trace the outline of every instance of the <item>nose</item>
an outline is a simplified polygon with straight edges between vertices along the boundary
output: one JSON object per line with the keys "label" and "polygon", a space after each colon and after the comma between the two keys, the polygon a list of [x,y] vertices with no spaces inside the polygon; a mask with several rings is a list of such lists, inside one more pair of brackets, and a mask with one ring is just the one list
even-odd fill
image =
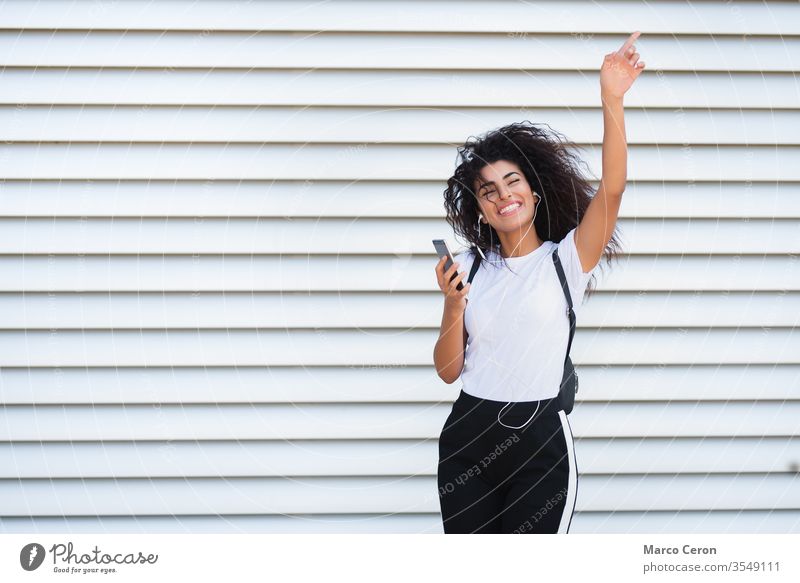
{"label": "nose", "polygon": [[498,189],[498,199],[501,200],[511,198],[511,193],[507,186],[503,185],[502,187]]}

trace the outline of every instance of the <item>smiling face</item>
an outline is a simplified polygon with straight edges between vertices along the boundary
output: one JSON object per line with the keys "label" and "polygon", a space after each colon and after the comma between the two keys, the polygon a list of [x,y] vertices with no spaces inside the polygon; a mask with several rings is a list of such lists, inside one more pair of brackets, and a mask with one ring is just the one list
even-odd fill
{"label": "smiling face", "polygon": [[527,229],[533,219],[535,207],[539,199],[534,194],[525,176],[517,164],[504,160],[500,160],[483,167],[480,172],[480,177],[476,182],[475,189],[479,206],[484,218],[483,222],[488,222],[498,233],[518,231],[523,227]]}

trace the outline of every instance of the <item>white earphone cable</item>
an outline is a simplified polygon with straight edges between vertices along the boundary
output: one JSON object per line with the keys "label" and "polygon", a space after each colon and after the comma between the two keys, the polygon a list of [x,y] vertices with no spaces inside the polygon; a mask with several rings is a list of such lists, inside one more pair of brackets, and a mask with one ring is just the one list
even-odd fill
{"label": "white earphone cable", "polygon": [[[508,402],[502,407],[498,413],[497,418],[498,421],[502,426],[513,429],[521,429],[533,419],[538,411],[540,405],[540,401],[537,401],[536,409],[530,417],[521,426],[513,426],[505,424],[500,418],[503,411],[515,402],[513,400]],[[520,240],[521,241],[530,230],[534,223],[537,212],[541,202],[541,196],[534,191],[534,195],[538,198],[535,208],[533,217],[526,232]],[[482,213],[478,213],[478,229],[480,229],[480,220],[483,216]],[[486,258],[479,246],[478,251],[485,261]]]}

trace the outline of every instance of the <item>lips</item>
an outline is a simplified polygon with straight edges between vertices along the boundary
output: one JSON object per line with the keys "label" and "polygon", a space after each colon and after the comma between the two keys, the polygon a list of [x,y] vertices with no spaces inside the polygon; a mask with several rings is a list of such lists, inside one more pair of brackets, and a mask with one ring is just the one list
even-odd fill
{"label": "lips", "polygon": [[512,215],[519,211],[522,206],[520,202],[515,201],[505,206],[498,210],[498,214],[504,217]]}

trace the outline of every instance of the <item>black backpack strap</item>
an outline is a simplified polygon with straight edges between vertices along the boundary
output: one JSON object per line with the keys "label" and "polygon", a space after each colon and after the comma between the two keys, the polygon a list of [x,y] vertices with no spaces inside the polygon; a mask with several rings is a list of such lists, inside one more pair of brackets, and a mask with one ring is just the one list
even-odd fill
{"label": "black backpack strap", "polygon": [[573,304],[566,277],[558,255],[558,247],[557,245],[552,254],[553,261],[559,278],[561,283],[562,291],[564,292],[568,306],[567,312],[570,322],[570,332],[567,350],[567,359],[569,355],[576,326],[576,317],[573,308]]}
{"label": "black backpack strap", "polygon": [[466,283],[471,283],[472,280],[480,265],[481,256],[478,252],[476,247],[472,247],[472,251],[474,255],[474,260]]}

